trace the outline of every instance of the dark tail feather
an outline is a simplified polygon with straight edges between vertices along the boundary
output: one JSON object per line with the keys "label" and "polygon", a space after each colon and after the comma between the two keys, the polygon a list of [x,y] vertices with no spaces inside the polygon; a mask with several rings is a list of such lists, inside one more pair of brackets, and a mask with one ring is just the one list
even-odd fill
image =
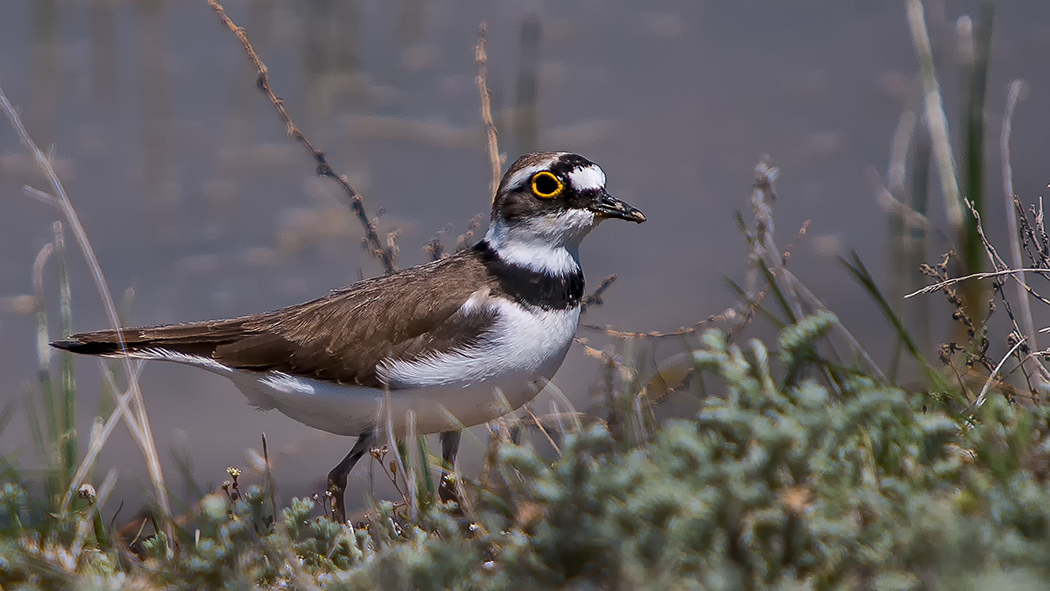
{"label": "dark tail feather", "polygon": [[[171,350],[192,355],[211,356],[217,346],[237,340],[243,335],[239,322],[233,321],[221,322],[212,322],[123,329],[124,349],[128,352],[154,348]],[[73,334],[65,339],[50,343],[52,347],[80,354],[93,355],[120,355],[122,350],[118,342],[116,330],[102,330],[98,331]]]}
{"label": "dark tail feather", "polygon": [[[74,334],[63,340],[51,342],[50,346],[75,353],[89,355],[120,355],[121,347],[118,342],[116,331],[110,330],[92,332]],[[149,339],[143,339],[140,329],[133,329],[129,328],[122,331],[124,342],[124,350],[130,352],[150,346]]]}
{"label": "dark tail feather", "polygon": [[[76,334],[70,339],[52,342],[51,341],[50,346],[75,353],[90,355],[100,355],[117,354],[120,350],[119,344],[112,342],[108,342],[76,339]],[[133,348],[127,347],[129,351]]]}
{"label": "dark tail feather", "polygon": [[49,346],[79,354],[99,356],[119,356],[124,352],[130,354],[146,351],[164,351],[213,359],[231,367],[261,371],[289,364],[295,353],[294,345],[282,336],[246,331],[241,328],[243,323],[240,319],[224,321],[123,329],[124,349],[118,344],[116,331],[108,330],[74,334],[63,340],[51,342]]}

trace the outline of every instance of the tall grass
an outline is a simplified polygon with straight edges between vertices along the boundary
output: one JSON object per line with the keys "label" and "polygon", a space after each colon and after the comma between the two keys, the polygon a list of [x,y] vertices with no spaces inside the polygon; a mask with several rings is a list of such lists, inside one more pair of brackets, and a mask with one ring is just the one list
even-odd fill
{"label": "tall grass", "polygon": [[57,221],[54,225],[54,241],[44,246],[38,254],[33,269],[34,301],[36,307],[38,379],[39,392],[29,392],[25,400],[30,432],[36,451],[47,471],[44,480],[45,496],[53,510],[58,510],[64,495],[71,488],[73,476],[78,463],[76,423],[76,391],[71,356],[59,354],[57,389],[53,377],[53,352],[48,345],[50,332],[44,294],[44,272],[49,260],[54,259],[58,285],[60,322],[64,331],[70,330],[72,320],[71,291],[67,266],[63,226]]}
{"label": "tall grass", "polygon": [[[962,61],[964,107],[959,122],[961,140],[957,147],[953,146],[948,116],[945,111],[939,75],[921,0],[907,0],[907,14],[918,63],[923,94],[925,129],[928,130],[951,237],[959,256],[955,264],[959,274],[966,275],[982,272],[985,268],[986,254],[973,216],[968,214],[964,201],[968,201],[979,215],[985,212],[988,162],[985,143],[986,125],[987,82],[992,48],[992,31],[996,2],[992,0],[983,0],[976,20],[963,16],[957,23],[955,48]],[[979,283],[964,284],[961,292],[964,312],[979,325],[985,321],[989,291]],[[925,193],[924,170],[916,170],[914,178],[920,188],[916,194]],[[924,166],[922,153],[916,153],[915,168]],[[956,148],[961,155],[962,167],[956,164]]]}
{"label": "tall grass", "polygon": [[[70,485],[65,491],[60,511],[65,513],[77,492],[78,487],[92,468],[102,443],[119,420],[123,418],[145,458],[158,509],[161,513],[167,538],[171,539],[167,518],[170,514],[170,506],[162,472],[135,372],[129,359],[123,361],[128,382],[128,390],[117,396],[118,410],[112,414],[101,432],[91,434],[98,437],[69,480]],[[87,263],[112,326],[119,334],[120,326],[116,307],[96,256],[71,201],[55,171],[50,158],[32,140],[16,111],[0,86],[0,109],[8,120],[23,146],[43,173],[50,186],[49,192],[26,188],[36,198],[55,207],[72,233],[81,252]],[[75,403],[69,400],[62,400],[62,408],[75,408]],[[63,379],[63,384],[69,383],[69,396],[73,396],[71,371],[68,380]],[[75,443],[62,443],[65,449],[75,451]],[[73,419],[62,417],[62,424],[71,426]],[[48,421],[57,425],[60,418],[48,416]],[[69,304],[68,292],[59,296]],[[53,402],[51,409],[58,411]]]}

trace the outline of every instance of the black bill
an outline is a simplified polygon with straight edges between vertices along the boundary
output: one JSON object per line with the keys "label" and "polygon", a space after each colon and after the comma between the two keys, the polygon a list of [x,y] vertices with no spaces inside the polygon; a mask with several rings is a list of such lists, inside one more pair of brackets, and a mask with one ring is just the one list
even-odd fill
{"label": "black bill", "polygon": [[613,197],[605,190],[601,190],[594,202],[590,205],[589,209],[596,214],[605,218],[615,218],[640,223],[646,221],[645,215],[639,210],[623,201]]}

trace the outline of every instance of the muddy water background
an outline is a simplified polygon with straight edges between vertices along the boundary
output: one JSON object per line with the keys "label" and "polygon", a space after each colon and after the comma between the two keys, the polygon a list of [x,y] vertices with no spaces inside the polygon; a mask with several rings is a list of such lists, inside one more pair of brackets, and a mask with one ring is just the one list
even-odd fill
{"label": "muddy water background", "polygon": [[[587,321],[641,331],[674,329],[725,309],[733,300],[721,277],[743,278],[746,248],[733,223],[733,210],[747,208],[753,166],[763,152],[782,168],[777,220],[784,245],[807,218],[813,221],[790,264],[882,361],[889,357],[890,337],[863,292],[838,269],[834,256],[856,249],[881,280],[890,281],[900,262],[889,258],[888,218],[875,202],[869,173],[885,170],[892,134],[902,111],[917,100],[915,61],[901,2],[877,0],[706,2],[688,0],[650,2],[312,1],[228,1],[229,14],[249,31],[293,117],[361,192],[383,230],[397,229],[401,267],[425,261],[424,245],[441,230],[449,248],[473,216],[487,212],[489,179],[474,79],[473,49],[479,21],[489,23],[489,81],[496,109],[502,111],[500,146],[511,157],[535,148],[578,151],[605,167],[611,192],[644,210],[650,221],[642,226],[606,223],[588,238],[581,253],[590,285],[615,272],[620,279]],[[130,323],[151,324],[252,313],[298,302],[381,270],[360,246],[361,233],[332,184],[315,178],[307,155],[289,140],[261,93],[238,44],[202,1],[5,0],[0,7],[0,81],[41,145],[54,145],[59,171],[116,295],[133,289]],[[179,446],[192,459],[196,478],[213,483],[267,432],[282,495],[322,490],[321,476],[342,456],[350,442],[250,408],[230,383],[196,370],[154,363],[143,372],[142,386],[160,454]],[[35,465],[21,400],[35,389],[34,317],[19,312],[17,296],[31,292],[30,269],[38,250],[52,239],[53,210],[21,194],[21,185],[46,186],[4,121],[0,130],[0,396],[20,412],[0,437],[0,450]],[[1014,0],[997,11],[989,91],[989,146],[997,141],[1007,82],[1026,79],[1030,96],[1018,109],[1013,136],[1015,191],[1029,202],[1044,194],[1049,180],[1050,2]],[[929,1],[930,27],[941,58],[948,111],[958,121],[961,85],[952,51],[956,18],[977,10],[978,2]],[[108,443],[101,465],[121,467],[119,495],[135,503],[146,470],[123,427]],[[99,329],[107,323],[82,259],[71,255],[75,330]],[[555,381],[585,411],[601,367],[575,348]],[[100,381],[93,360],[77,360],[81,441],[100,401]],[[994,238],[1002,224],[997,152],[992,148],[988,226]],[[45,274],[54,338],[58,338],[54,273]],[[931,301],[934,342],[944,333],[945,307]],[[930,259],[948,248],[942,233],[931,233]],[[657,357],[681,351],[680,342],[660,344]],[[479,456],[481,446],[465,438],[467,458]],[[169,483],[178,491],[176,471],[165,463]],[[597,347],[608,342],[599,335],[586,334]]]}

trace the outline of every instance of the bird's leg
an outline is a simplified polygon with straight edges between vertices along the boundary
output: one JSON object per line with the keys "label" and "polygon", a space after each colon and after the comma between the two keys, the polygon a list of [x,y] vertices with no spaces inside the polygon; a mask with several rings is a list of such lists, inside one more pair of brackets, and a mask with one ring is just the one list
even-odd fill
{"label": "bird's leg", "polygon": [[336,523],[345,524],[346,520],[344,497],[348,474],[359,460],[369,449],[375,441],[375,435],[370,432],[360,435],[356,443],[346,456],[328,473],[328,486],[327,491],[331,498],[332,518]]}
{"label": "bird's leg", "polygon": [[461,430],[443,431],[439,437],[442,447],[442,456],[443,464],[441,477],[439,483],[439,499],[443,502],[453,501],[459,503],[458,489],[454,475],[456,458],[461,438]]}

